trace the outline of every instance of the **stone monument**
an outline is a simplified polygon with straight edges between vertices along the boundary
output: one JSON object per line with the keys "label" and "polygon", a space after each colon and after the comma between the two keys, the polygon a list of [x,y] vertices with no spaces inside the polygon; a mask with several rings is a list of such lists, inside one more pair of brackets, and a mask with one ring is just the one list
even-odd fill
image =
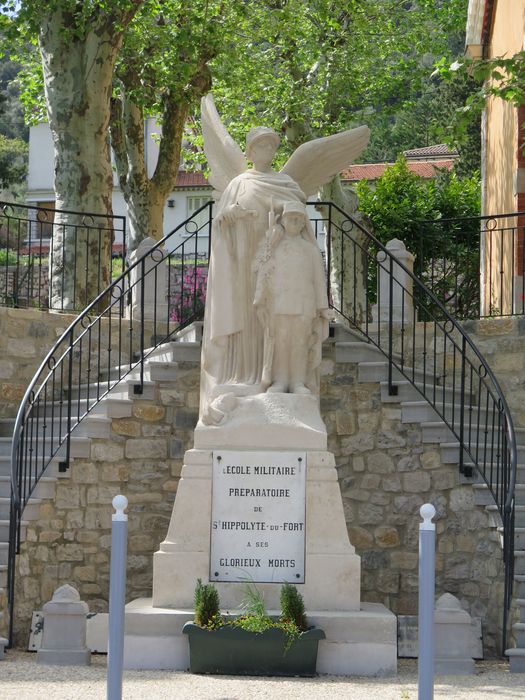
{"label": "stone monument", "polygon": [[214,218],[202,350],[200,412],[192,450],[187,451],[169,529],[153,561],[153,600],[136,600],[126,608],[125,663],[127,667],[188,669],[187,639],[181,635],[183,623],[193,618],[193,595],[197,578],[217,584],[222,606],[231,611],[239,605],[244,580],[252,580],[263,593],[269,611],[278,609],[281,582],[295,583],[303,595],[310,623],[323,628],[327,636],[319,648],[317,672],[372,675],[395,672],[397,660],[396,619],[383,605],[360,602],[360,560],[349,542],[333,455],[327,451],[327,433],[319,411],[319,371],[322,341],[327,336],[330,313],[322,263],[305,207],[306,199],[350,163],[366,145],[370,133],[366,126],[307,143],[298,148],[279,173],[271,168],[280,140],[274,130],[260,126],[248,132],[246,156],[254,165],[248,170],[245,156],[228,134],[209,95],[201,101],[205,149],[218,202]]}

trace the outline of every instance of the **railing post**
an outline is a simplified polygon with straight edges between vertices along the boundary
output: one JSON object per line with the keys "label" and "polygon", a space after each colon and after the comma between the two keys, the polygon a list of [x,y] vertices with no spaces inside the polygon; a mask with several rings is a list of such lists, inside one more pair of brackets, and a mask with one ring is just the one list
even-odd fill
{"label": "railing post", "polygon": [[432,504],[426,503],[420,509],[420,514],[423,519],[419,526],[419,597],[418,620],[418,700],[433,700],[434,651],[434,606],[435,584],[435,524],[431,521],[437,512]]}
{"label": "railing post", "polygon": [[125,613],[126,565],[128,518],[124,511],[128,504],[127,498],[122,495],[117,495],[112,502],[116,512],[112,515],[112,525],[110,575],[109,615],[108,638],[107,687],[107,700],[121,700],[122,696],[123,653],[124,641]]}
{"label": "railing post", "polygon": [[155,317],[164,318],[167,313],[167,304],[166,297],[168,269],[164,260],[165,254],[163,249],[157,248],[154,254],[148,255],[157,243],[152,237],[144,238],[137,248],[129,256],[129,263],[131,267],[138,260],[142,258],[142,263],[132,268],[129,274],[129,281],[131,296],[131,306],[130,313],[132,318],[145,318],[152,321]]}
{"label": "railing post", "polygon": [[[465,409],[465,383],[466,361],[466,338],[463,334],[462,338],[461,351],[461,373],[460,396],[460,415],[459,438],[460,445],[459,466],[460,473],[465,473],[464,460],[464,431]],[[453,396],[452,400],[454,403],[455,399]],[[467,476],[472,476],[470,472]]]}

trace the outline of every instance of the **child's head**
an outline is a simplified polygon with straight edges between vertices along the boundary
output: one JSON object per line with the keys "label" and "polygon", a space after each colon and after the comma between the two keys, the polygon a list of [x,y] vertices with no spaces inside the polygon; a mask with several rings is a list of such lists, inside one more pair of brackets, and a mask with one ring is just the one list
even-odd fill
{"label": "child's head", "polygon": [[289,202],[284,205],[281,221],[286,234],[294,236],[300,234],[306,223],[306,211],[304,205],[299,202]]}

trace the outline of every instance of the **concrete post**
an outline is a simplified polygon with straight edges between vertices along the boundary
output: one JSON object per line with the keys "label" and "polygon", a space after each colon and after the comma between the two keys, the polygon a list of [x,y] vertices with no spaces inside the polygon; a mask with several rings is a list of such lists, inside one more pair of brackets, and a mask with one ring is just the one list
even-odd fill
{"label": "concrete post", "polygon": [[419,635],[418,644],[419,648],[418,671],[418,700],[433,700],[434,650],[434,606],[435,584],[435,526],[432,520],[436,513],[434,506],[428,503],[421,507],[420,514],[424,521],[419,526],[419,594],[418,625]]}
{"label": "concrete post", "polygon": [[124,641],[125,611],[126,567],[128,516],[123,512],[128,504],[126,497],[119,495],[113,499],[113,506],[116,511],[112,516],[112,529],[110,575],[109,616],[108,637],[107,690],[107,700],[121,700],[122,693],[123,649]]}
{"label": "concrete post", "polygon": [[[377,253],[378,271],[378,291],[377,304],[374,310],[374,321],[379,322],[403,322],[405,326],[413,323],[413,302],[412,293],[413,289],[412,280],[409,274],[387,255],[382,250]],[[397,239],[392,239],[386,245],[386,249],[412,273],[414,257],[406,248],[403,242]],[[392,312],[392,317],[390,320],[390,312]]]}
{"label": "concrete post", "polygon": [[131,308],[131,318],[140,320],[144,314],[143,318],[149,320],[155,318],[164,323],[166,322],[167,306],[166,296],[168,268],[166,262],[161,262],[166,254],[163,249],[152,250],[157,241],[150,237],[143,239],[135,251],[130,254],[129,261],[131,265],[144,256],[146,256],[143,262],[135,266],[130,272],[129,283],[132,297]]}

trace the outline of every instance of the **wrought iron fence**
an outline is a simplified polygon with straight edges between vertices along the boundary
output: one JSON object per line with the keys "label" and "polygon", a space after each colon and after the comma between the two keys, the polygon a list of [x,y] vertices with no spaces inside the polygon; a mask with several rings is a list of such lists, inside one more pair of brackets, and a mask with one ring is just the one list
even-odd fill
{"label": "wrought iron fence", "polygon": [[514,558],[514,493],[516,478],[517,449],[512,419],[503,393],[493,372],[468,335],[439,298],[414,274],[357,221],[333,204],[317,204],[325,209],[323,216],[328,233],[327,254],[332,306],[346,322],[380,350],[386,356],[388,392],[396,396],[407,380],[432,407],[457,440],[460,470],[466,477],[479,474],[490,490],[502,519],[504,548],[505,584],[503,635],[503,650],[505,646],[508,613],[512,593]]}
{"label": "wrought iron fence", "polygon": [[[75,212],[0,202],[0,305],[46,309],[50,307],[50,270],[54,269],[59,283],[55,288],[62,289],[62,282],[67,274],[72,280],[72,293],[66,298],[61,291],[53,294],[51,307],[56,310],[82,310],[90,300],[85,294],[86,276],[91,274],[90,287],[91,298],[99,295],[111,280],[111,273],[108,269],[104,277],[102,262],[112,257],[113,276],[124,272],[126,253],[126,217],[94,214],[80,214]],[[65,244],[66,239],[72,243]]]}
{"label": "wrought iron fence", "polygon": [[525,232],[525,213],[518,212],[504,215],[422,221],[419,225],[419,239],[414,243],[412,251],[416,255],[414,272],[442,303],[448,312],[456,318],[471,319],[525,314],[525,299],[523,279],[525,264],[524,236]]}
{"label": "wrought iron fence", "polygon": [[[386,357],[388,390],[395,395],[403,381],[408,381],[431,405],[457,439],[461,472],[468,475],[477,470],[490,489],[503,521],[505,576],[505,616],[508,610],[512,588],[514,513],[514,489],[516,474],[516,448],[513,425],[504,396],[487,363],[443,303],[384,246],[358,222],[330,202],[310,205],[315,232],[324,236],[328,289],[331,303],[342,319],[378,348]],[[207,255],[202,253],[204,239],[209,243],[213,204],[207,204],[138,259],[75,319],[43,361],[25,395],[16,420],[12,456],[12,497],[8,592],[12,610],[14,590],[14,559],[19,544],[21,513],[47,466],[55,459],[66,469],[70,456],[72,431],[120,381],[132,373],[135,393],[142,393],[146,358],[185,325],[202,317]],[[168,253],[165,248],[185,229],[186,240]],[[128,306],[127,318],[123,318],[123,307]],[[424,318],[428,323],[418,324],[418,318]]]}
{"label": "wrought iron fence", "polygon": [[[174,336],[177,331],[202,316],[202,280],[198,272],[209,252],[202,254],[203,240],[209,245],[212,204],[207,204],[134,262],[71,323],[41,363],[22,400],[15,423],[11,457],[11,488],[10,539],[8,573],[8,595],[10,610],[10,639],[12,635],[14,591],[15,556],[19,549],[21,517],[24,508],[45,470],[54,461],[63,472],[70,463],[72,432],[121,381],[133,373],[133,389],[136,394],[142,394],[144,383],[144,363],[154,349]],[[185,240],[168,253],[165,246],[172,240],[178,240],[181,232]],[[176,275],[169,274],[173,267],[178,271]]]}

